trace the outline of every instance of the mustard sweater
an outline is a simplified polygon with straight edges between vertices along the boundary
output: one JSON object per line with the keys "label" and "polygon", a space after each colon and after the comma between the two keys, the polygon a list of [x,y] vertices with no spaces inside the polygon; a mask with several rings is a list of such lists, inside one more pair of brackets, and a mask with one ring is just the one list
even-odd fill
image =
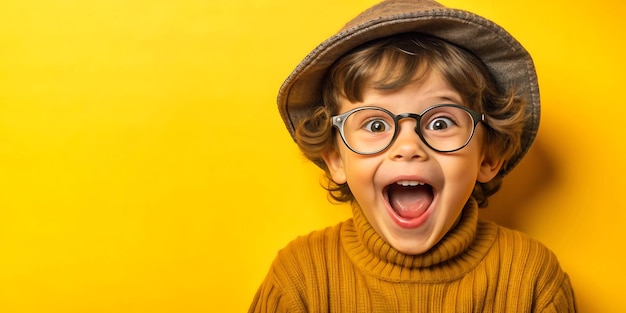
{"label": "mustard sweater", "polygon": [[429,251],[420,255],[405,255],[393,249],[373,230],[359,208],[355,208],[353,218],[334,226],[296,239],[279,252],[252,303],[249,312],[507,312],[576,312],[576,305],[568,276],[561,269],[555,255],[544,246],[521,233],[479,219],[477,203],[470,199],[457,226]]}

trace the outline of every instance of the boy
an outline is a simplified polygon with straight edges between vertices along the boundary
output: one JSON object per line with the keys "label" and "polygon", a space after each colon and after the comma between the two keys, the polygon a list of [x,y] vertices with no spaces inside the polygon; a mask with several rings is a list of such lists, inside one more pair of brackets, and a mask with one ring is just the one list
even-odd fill
{"label": "boy", "polygon": [[251,305],[250,312],[576,312],[576,305],[568,276],[561,269],[555,256],[546,247],[522,234],[478,219],[478,210],[500,186],[503,178],[520,160],[530,147],[538,129],[539,99],[536,75],[531,58],[521,45],[499,26],[471,13],[446,8],[430,0],[389,0],[374,6],[347,24],[340,32],[317,47],[291,74],[281,88],[278,99],[280,113],[296,142],[307,157],[326,172],[329,194],[337,201],[351,202],[354,217],[335,226],[296,239],[280,251]]}

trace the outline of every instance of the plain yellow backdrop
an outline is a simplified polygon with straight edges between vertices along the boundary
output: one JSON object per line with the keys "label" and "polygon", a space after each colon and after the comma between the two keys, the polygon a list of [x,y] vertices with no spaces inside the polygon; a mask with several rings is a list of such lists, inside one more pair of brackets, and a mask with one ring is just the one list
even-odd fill
{"label": "plain yellow backdrop", "polygon": [[[349,218],[349,207],[329,204],[320,185],[321,173],[300,156],[276,111],[275,96],[279,86],[302,57],[354,15],[374,4],[374,0],[257,1],[195,0],[94,0],[5,0],[0,3],[0,312],[245,312],[278,249],[297,236]],[[477,12],[504,26],[528,48],[535,60],[540,80],[543,107],[541,129],[533,150],[506,181],[502,191],[483,214],[537,238],[557,253],[564,269],[571,275],[581,312],[626,312],[625,279],[626,202],[625,198],[626,104],[624,100],[626,6],[620,0],[578,1],[545,1],[445,0],[444,4]]]}

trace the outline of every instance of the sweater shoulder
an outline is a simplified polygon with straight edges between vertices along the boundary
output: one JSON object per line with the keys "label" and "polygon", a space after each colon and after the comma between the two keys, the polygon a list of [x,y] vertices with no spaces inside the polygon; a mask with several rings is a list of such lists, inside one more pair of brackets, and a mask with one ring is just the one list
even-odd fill
{"label": "sweater shoulder", "polygon": [[337,264],[342,262],[339,234],[346,221],[331,227],[324,228],[296,238],[279,251],[272,264],[263,285],[255,303],[269,303],[270,300],[285,306],[291,311],[298,312],[305,312],[311,303],[312,299],[327,299],[329,272],[337,271]]}
{"label": "sweater shoulder", "polygon": [[541,242],[525,233],[517,230],[512,229],[490,222],[480,222],[490,224],[497,229],[496,244],[500,247],[513,252],[520,256],[531,254],[536,257],[540,257],[536,261],[549,261],[558,262],[553,251]]}
{"label": "sweater shoulder", "polygon": [[341,230],[344,225],[347,221],[345,221],[332,226],[313,231],[305,235],[298,236],[287,244],[286,246],[279,251],[279,256],[289,254],[294,255],[300,254],[308,250],[317,249],[338,243]]}
{"label": "sweater shoulder", "polygon": [[305,235],[299,236],[291,241],[286,246],[279,250],[274,262],[273,267],[277,270],[285,272],[288,275],[299,275],[296,273],[307,273],[314,269],[318,272],[320,268],[325,268],[330,256],[336,255],[340,253],[341,247],[340,233],[345,224],[350,220],[339,223],[333,226],[311,232]]}
{"label": "sweater shoulder", "polygon": [[540,283],[550,283],[559,284],[567,278],[560,265],[556,254],[548,247],[538,240],[521,231],[515,230],[490,222],[480,221],[479,228],[488,228],[495,229],[497,235],[493,245],[488,253],[488,257],[498,259],[500,264],[505,264],[510,271],[517,272],[527,278],[536,280]]}
{"label": "sweater shoulder", "polygon": [[[568,276],[562,269],[555,253],[541,242],[522,232],[491,223],[492,227],[497,227],[497,238],[491,252],[491,257],[497,257],[500,264],[504,266],[500,269],[507,272],[507,276],[512,281],[517,281],[523,286],[525,290],[532,290],[534,294],[535,304],[538,307],[543,307],[549,304],[558,295],[562,293],[567,294],[571,294],[571,287]],[[571,300],[570,296],[565,297]]]}

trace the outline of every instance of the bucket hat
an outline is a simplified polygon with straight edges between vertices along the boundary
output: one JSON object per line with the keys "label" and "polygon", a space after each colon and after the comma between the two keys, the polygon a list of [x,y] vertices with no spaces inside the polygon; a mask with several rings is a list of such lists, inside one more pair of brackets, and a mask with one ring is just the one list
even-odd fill
{"label": "bucket hat", "polygon": [[366,42],[400,33],[417,32],[433,35],[468,50],[476,56],[485,64],[501,90],[505,90],[514,85],[517,93],[527,101],[526,110],[529,117],[524,127],[521,140],[521,150],[508,161],[505,168],[501,169],[500,174],[505,175],[517,164],[527,152],[535,138],[539,126],[540,102],[537,77],[532,58],[523,46],[504,29],[491,21],[470,12],[446,7],[432,0],[386,0],[365,11],[349,22],[334,35],[321,43],[301,61],[280,88],[277,100],[280,114],[293,139],[295,140],[295,128],[302,119],[311,115],[321,102],[321,82],[329,67],[344,54]]}

